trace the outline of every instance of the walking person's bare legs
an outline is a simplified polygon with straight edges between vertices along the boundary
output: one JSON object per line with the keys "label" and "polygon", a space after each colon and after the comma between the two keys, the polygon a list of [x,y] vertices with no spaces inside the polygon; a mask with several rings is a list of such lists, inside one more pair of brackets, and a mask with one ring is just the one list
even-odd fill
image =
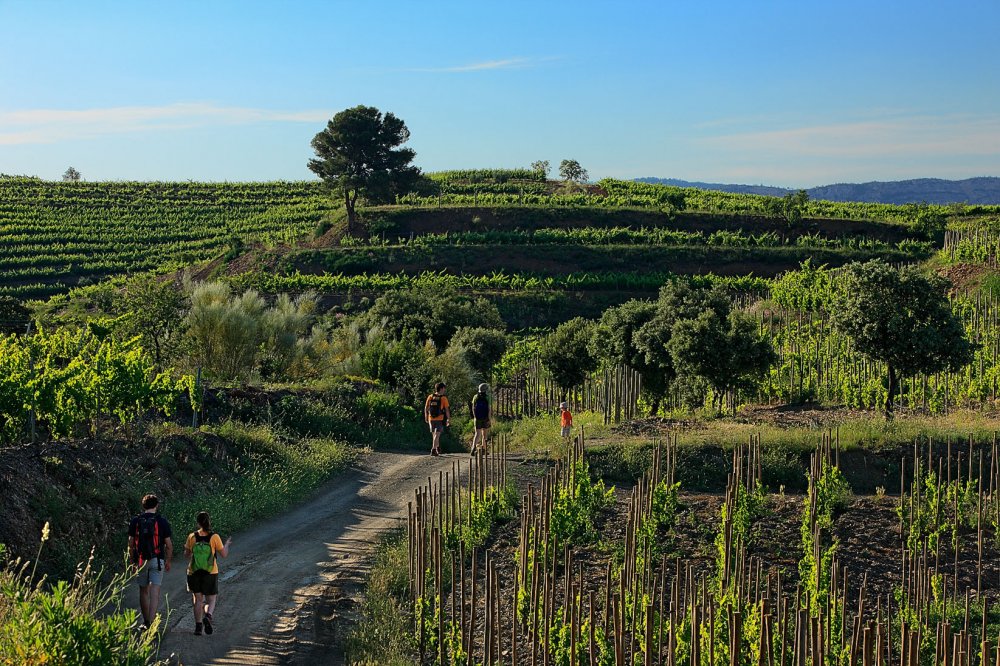
{"label": "walking person's bare legs", "polygon": [[150,585],[139,587],[139,602],[144,624],[148,627],[151,623],[150,606],[149,601],[150,597],[149,592]]}
{"label": "walking person's bare legs", "polygon": [[201,593],[193,593],[193,599],[194,615],[196,624],[201,624],[204,616],[204,595]]}
{"label": "walking person's bare legs", "polygon": [[[486,441],[489,437],[490,433],[490,428],[476,428],[476,433],[472,439],[472,451],[481,451],[485,454],[487,450],[486,445]],[[479,437],[479,449],[476,448],[476,437]]]}
{"label": "walking person's bare legs", "polygon": [[148,596],[147,603],[148,615],[147,622],[147,626],[152,626],[152,622],[156,619],[160,594],[161,585],[151,584],[146,587]]}

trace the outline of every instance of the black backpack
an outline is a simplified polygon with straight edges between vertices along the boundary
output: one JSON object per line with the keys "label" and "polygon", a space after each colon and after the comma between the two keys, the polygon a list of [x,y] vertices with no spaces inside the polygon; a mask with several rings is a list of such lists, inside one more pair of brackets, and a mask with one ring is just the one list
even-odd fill
{"label": "black backpack", "polygon": [[136,564],[140,566],[146,562],[155,558],[162,559],[162,551],[159,533],[159,520],[157,514],[141,513],[138,517],[133,535],[136,546]]}
{"label": "black backpack", "polygon": [[478,393],[474,398],[472,408],[474,418],[482,420],[489,418],[489,403],[486,395],[482,393]]}
{"label": "black backpack", "polygon": [[442,402],[442,396],[436,393],[434,393],[430,398],[428,402],[428,414],[433,419],[437,419],[443,415]]}

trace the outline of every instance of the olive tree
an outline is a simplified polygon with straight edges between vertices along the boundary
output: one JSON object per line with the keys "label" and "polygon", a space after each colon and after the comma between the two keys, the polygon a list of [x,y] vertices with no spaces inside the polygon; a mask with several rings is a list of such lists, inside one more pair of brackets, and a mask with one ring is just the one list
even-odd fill
{"label": "olive tree", "polygon": [[453,349],[464,357],[471,368],[477,373],[480,378],[488,379],[493,368],[500,360],[506,351],[508,344],[508,337],[503,331],[494,329],[478,327],[462,327],[457,330],[449,342],[449,349]]}
{"label": "olive tree", "polygon": [[582,384],[590,373],[597,368],[598,360],[591,351],[590,342],[596,325],[592,321],[577,317],[561,324],[542,340],[539,354],[541,362],[550,373],[561,391],[561,396],[564,400],[568,391]]}
{"label": "olive tree", "polygon": [[952,310],[946,297],[946,281],[938,276],[924,275],[917,267],[909,266],[897,269],[877,259],[864,263],[855,262],[846,266],[840,275],[831,310],[831,319],[834,326],[852,340],[856,349],[871,360],[886,363],[887,392],[884,410],[887,419],[892,419],[894,401],[901,377],[961,369],[973,359],[973,347],[967,338],[961,322]]}
{"label": "olive tree", "polygon": [[[672,364],[663,365],[648,357],[645,348],[640,345],[639,332],[657,315],[657,303],[649,301],[632,300],[605,310],[595,328],[591,343],[591,351],[597,357],[609,363],[625,365],[638,372],[641,378],[641,392],[649,400],[651,415],[656,414],[673,378]],[[651,328],[646,330],[650,338],[655,337]]]}

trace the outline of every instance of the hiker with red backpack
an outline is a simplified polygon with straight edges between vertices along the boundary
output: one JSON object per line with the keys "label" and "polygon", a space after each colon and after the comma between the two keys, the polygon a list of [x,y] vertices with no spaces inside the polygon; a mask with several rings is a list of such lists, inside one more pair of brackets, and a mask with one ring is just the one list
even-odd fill
{"label": "hiker with red backpack", "polygon": [[197,516],[198,529],[188,535],[185,545],[185,554],[189,560],[187,572],[187,589],[192,594],[195,623],[195,635],[211,635],[214,631],[214,614],[218,593],[218,578],[219,570],[217,557],[228,557],[231,537],[223,544],[220,536],[213,532],[208,512],[202,511]]}
{"label": "hiker with red backpack", "polygon": [[450,425],[450,407],[446,392],[446,385],[442,381],[435,385],[434,393],[428,396],[425,402],[424,417],[429,426],[432,437],[432,443],[431,456],[440,456],[440,439],[445,427]]}
{"label": "hiker with red backpack", "polygon": [[478,391],[474,396],[471,402],[471,412],[475,428],[470,452],[474,457],[478,451],[485,453],[487,449],[487,439],[491,423],[491,407],[488,396],[489,386],[485,383],[481,383],[478,387]]}
{"label": "hiker with red backpack", "polygon": [[154,494],[148,494],[142,498],[143,512],[133,518],[129,526],[128,548],[130,560],[136,568],[140,605],[144,628],[152,627],[157,615],[160,590],[164,573],[170,571],[173,551],[171,528],[168,521],[158,513],[158,497]]}

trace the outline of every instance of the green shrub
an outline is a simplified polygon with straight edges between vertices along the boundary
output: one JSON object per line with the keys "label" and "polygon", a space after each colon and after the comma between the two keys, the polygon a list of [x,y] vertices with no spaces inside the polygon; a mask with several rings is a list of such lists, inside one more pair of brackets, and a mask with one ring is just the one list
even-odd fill
{"label": "green shrub", "polygon": [[[130,580],[121,575],[114,576],[110,584],[104,585],[88,563],[80,567],[72,583],[60,580],[49,586],[34,580],[34,571],[27,573],[27,564],[4,559],[0,574],[0,663],[29,665],[58,664],[69,666],[103,666],[107,664],[137,666],[155,663],[157,628],[137,633],[138,615],[136,611],[122,608],[122,598]],[[4,550],[0,545],[0,557],[5,559]],[[48,534],[43,531],[43,543]]]}

